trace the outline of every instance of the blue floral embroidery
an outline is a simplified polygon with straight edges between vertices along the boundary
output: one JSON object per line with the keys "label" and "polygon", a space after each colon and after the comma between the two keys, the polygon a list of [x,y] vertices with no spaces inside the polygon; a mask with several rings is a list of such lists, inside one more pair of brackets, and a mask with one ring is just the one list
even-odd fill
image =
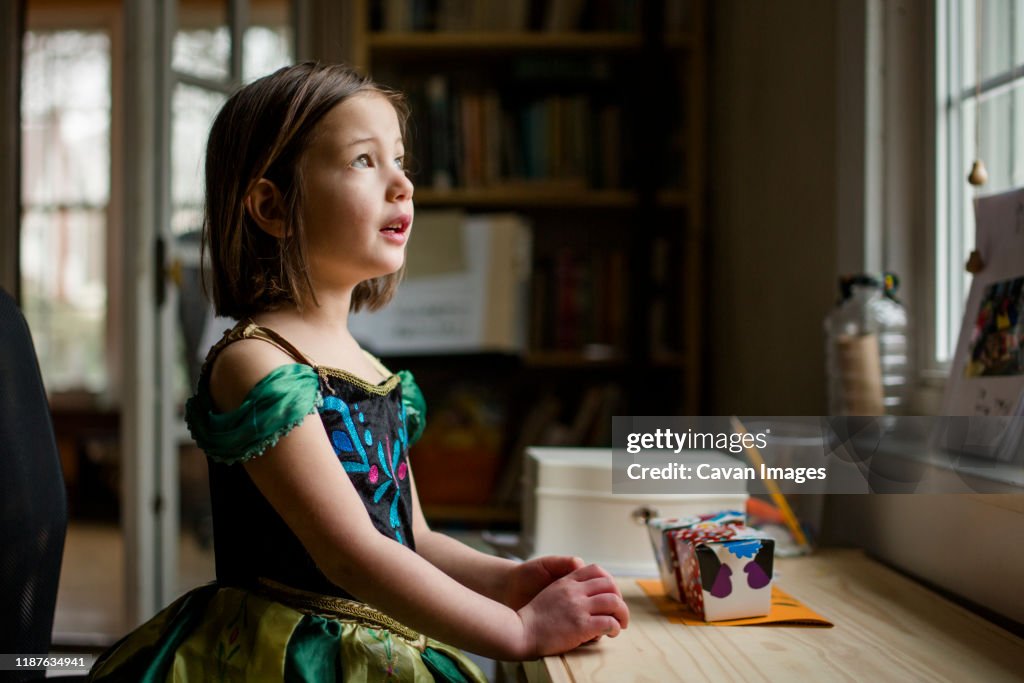
{"label": "blue floral embroidery", "polygon": [[385,456],[384,451],[383,444],[379,443],[377,445],[377,453],[378,459],[384,472],[389,476],[393,476],[388,466],[387,458]]}
{"label": "blue floral embroidery", "polygon": [[[388,494],[392,494],[389,509],[389,523],[399,542],[405,544],[400,528],[401,524],[398,511],[398,504],[401,497],[401,489],[397,481],[406,477],[406,465],[400,461],[407,444],[407,428],[405,424],[405,408],[400,401],[397,415],[399,420],[393,444],[385,433],[383,441],[376,440],[376,464],[371,465],[367,449],[374,446],[374,437],[369,428],[365,426],[361,437],[352,416],[354,411],[344,401],[335,396],[330,396],[324,399],[322,410],[340,413],[344,429],[331,430],[330,437],[333,447],[346,472],[353,474],[366,474],[370,485],[379,483],[373,492],[373,504],[380,504]],[[357,414],[360,423],[365,423],[365,416],[361,412]],[[358,405],[353,405],[354,410],[358,411]]]}
{"label": "blue floral embroidery", "polygon": [[408,447],[407,418],[407,411],[405,401],[400,401],[398,413],[400,427],[399,430],[399,438],[403,446]]}
{"label": "blue floral embroidery", "polygon": [[347,433],[339,430],[340,431],[334,431],[331,436],[333,445],[336,453],[346,453],[355,451],[351,439]]}
{"label": "blue floral embroidery", "polygon": [[323,409],[336,411],[341,414],[345,425],[348,430],[348,434],[339,430],[332,432],[331,439],[339,456],[343,453],[352,452],[353,448],[360,456],[362,462],[342,461],[344,469],[348,472],[366,472],[370,469],[365,450],[359,438],[347,404],[336,397],[331,396],[324,400]]}

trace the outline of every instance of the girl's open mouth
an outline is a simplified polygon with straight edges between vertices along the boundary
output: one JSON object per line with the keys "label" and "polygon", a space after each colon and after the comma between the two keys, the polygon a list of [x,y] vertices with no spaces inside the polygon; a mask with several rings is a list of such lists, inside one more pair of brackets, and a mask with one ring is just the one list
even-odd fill
{"label": "girl's open mouth", "polygon": [[379,231],[392,242],[404,243],[408,233],[412,220],[411,216],[403,214],[392,219]]}

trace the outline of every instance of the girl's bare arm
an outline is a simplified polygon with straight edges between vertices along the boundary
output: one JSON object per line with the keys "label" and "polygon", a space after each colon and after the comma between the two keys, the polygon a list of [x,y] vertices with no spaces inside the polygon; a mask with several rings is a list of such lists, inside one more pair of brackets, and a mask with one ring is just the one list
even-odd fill
{"label": "girl's bare arm", "polygon": [[[447,574],[471,589],[515,609],[523,607],[538,593],[553,582],[584,566],[581,558],[569,556],[545,556],[523,562],[500,558],[480,552],[443,533],[431,530],[422,513],[414,477],[412,481],[413,507],[413,523],[417,552]],[[611,579],[607,572],[599,570],[599,574]],[[614,593],[622,595],[614,583]]]}

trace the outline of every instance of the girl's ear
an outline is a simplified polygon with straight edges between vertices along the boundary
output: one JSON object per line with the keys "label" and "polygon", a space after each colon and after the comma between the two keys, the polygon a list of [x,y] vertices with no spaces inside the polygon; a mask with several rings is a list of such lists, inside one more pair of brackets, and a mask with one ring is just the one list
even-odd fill
{"label": "girl's ear", "polygon": [[285,209],[283,196],[274,183],[262,177],[245,198],[244,205],[247,212],[260,228],[272,236],[279,239],[285,237]]}

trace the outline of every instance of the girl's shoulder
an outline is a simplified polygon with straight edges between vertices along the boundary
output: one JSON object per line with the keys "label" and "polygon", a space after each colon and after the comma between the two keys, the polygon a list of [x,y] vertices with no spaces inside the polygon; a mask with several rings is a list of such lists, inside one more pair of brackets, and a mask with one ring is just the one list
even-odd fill
{"label": "girl's shoulder", "polygon": [[261,453],[310,414],[328,405],[325,398],[339,391],[346,396],[354,388],[359,395],[389,397],[383,400],[393,400],[399,390],[401,413],[407,424],[411,443],[415,442],[425,427],[426,405],[423,395],[411,373],[405,370],[394,373],[367,351],[361,352],[385,379],[376,384],[344,370],[316,365],[276,332],[251,321],[243,321],[225,332],[221,340],[211,348],[204,363],[196,393],[186,404],[186,420],[193,437],[212,459],[222,462],[241,462]]}
{"label": "girl's shoulder", "polygon": [[[210,349],[202,369],[199,389],[208,392],[213,407],[223,412],[237,408],[258,384],[280,368],[298,364],[307,366],[310,372],[315,372],[305,358],[283,338],[249,320],[244,320],[225,332],[221,339]],[[303,374],[300,368],[294,368],[292,374]]]}
{"label": "girl's shoulder", "polygon": [[267,343],[255,324],[247,321],[235,326],[211,349],[204,364],[196,393],[186,404],[186,420],[193,437],[212,459],[225,463],[240,462],[260,454],[322,405],[317,372],[309,365],[294,357],[284,345]]}

